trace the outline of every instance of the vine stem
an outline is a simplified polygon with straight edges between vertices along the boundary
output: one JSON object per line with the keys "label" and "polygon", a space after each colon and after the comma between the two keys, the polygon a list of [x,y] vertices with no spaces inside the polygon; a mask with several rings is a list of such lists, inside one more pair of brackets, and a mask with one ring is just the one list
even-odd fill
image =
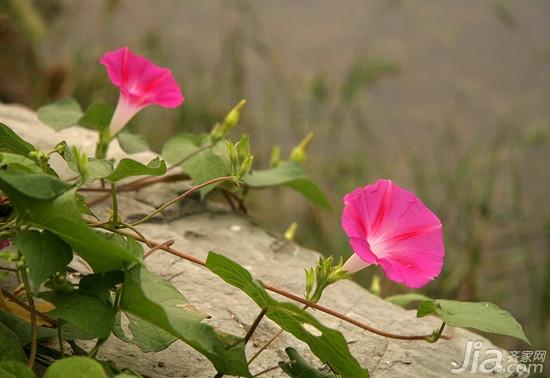
{"label": "vine stem", "polygon": [[131,225],[134,227],[147,221],[162,211],[176,202],[185,198],[195,192],[205,187],[216,183],[233,180],[233,176],[223,176],[213,179],[209,180],[201,184],[195,186],[186,191],[178,196],[167,202],[147,215],[143,218],[136,222]]}
{"label": "vine stem", "polygon": [[267,307],[263,308],[262,308],[261,312],[258,314],[250,328],[244,338],[244,343],[246,344],[250,339],[258,326],[262,319],[265,315],[268,309]]}
{"label": "vine stem", "polygon": [[[372,333],[389,338],[403,340],[426,340],[432,334],[422,335],[403,335],[395,334],[377,329],[364,323],[332,309],[307,300],[297,295],[269,284],[261,283],[265,289],[320,311],[361,328]],[[174,255],[201,266],[206,267],[206,263],[202,260],[170,246],[165,245],[158,248]],[[127,236],[151,246],[157,246],[163,243],[148,239],[144,239],[127,231],[121,230],[114,230],[114,232]],[[449,336],[442,335],[441,338],[449,339]]]}
{"label": "vine stem", "polygon": [[65,356],[64,347],[64,343],[62,333],[62,326],[61,322],[58,322],[57,327],[57,332],[59,347],[60,354],[61,358],[64,358]]}
{"label": "vine stem", "polygon": [[253,378],[258,377],[272,371],[273,371],[283,367],[282,366],[290,365],[290,364],[294,363],[294,361],[291,361],[287,362],[278,364],[280,365],[269,367],[271,368],[267,368],[257,373],[252,376]]}
{"label": "vine stem", "polygon": [[28,363],[29,368],[32,369],[34,366],[35,361],[37,352],[37,323],[36,318],[37,318],[35,305],[33,297],[25,264],[23,264],[20,271],[25,289],[27,295],[27,299],[29,303],[30,310],[31,324],[31,350]]}
{"label": "vine stem", "polygon": [[[248,360],[247,365],[249,365],[266,349],[285,331],[281,328],[278,332],[263,345],[252,357]],[[305,310],[310,306],[306,305],[302,308]]]}
{"label": "vine stem", "polygon": [[[117,192],[124,192],[133,191],[158,183],[165,182],[169,182],[187,179],[190,177],[185,174],[174,174],[172,175],[167,175],[156,177],[146,177],[142,179],[133,181],[126,184],[121,185],[117,187]],[[110,190],[103,188],[81,188],[77,191],[84,192],[102,192],[105,193],[87,202],[88,207],[94,206],[102,202],[110,197]]]}
{"label": "vine stem", "polygon": [[115,183],[112,183],[111,186],[112,207],[113,214],[112,217],[112,225],[114,229],[118,224],[118,203],[116,185]]}

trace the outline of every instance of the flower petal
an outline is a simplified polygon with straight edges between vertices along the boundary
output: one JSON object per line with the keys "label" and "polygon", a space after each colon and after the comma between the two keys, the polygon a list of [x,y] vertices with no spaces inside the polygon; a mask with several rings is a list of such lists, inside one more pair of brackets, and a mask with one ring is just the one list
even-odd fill
{"label": "flower petal", "polygon": [[388,278],[411,288],[418,288],[424,286],[440,274],[443,263],[443,256],[436,252],[428,252],[409,250],[405,253],[391,254],[379,259],[379,264]]}
{"label": "flower petal", "polygon": [[444,248],[441,225],[438,217],[425,206],[414,194],[399,187],[388,180],[378,180],[375,184],[359,188],[344,197],[345,206],[342,217],[342,226],[349,237],[349,241],[355,253],[368,263],[379,264],[390,279],[411,287],[421,287],[440,274],[443,262]]}
{"label": "flower petal", "polygon": [[363,239],[359,238],[353,238],[353,237],[348,240],[354,252],[364,261],[369,264],[378,264],[378,259],[371,249],[367,241]]}
{"label": "flower petal", "polygon": [[124,47],[104,54],[100,61],[107,69],[108,75],[111,80],[120,90],[122,96],[132,105],[140,108],[148,105],[155,104],[167,108],[173,108],[182,104],[184,100],[180,88],[169,69],[155,65],[154,63],[142,56],[135,54],[126,47]]}

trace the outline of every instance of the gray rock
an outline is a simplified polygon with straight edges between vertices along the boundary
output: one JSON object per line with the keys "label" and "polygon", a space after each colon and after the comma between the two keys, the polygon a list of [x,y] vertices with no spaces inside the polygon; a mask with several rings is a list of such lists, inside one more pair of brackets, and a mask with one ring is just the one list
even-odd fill
{"label": "gray rock", "polygon": [[[319,254],[264,231],[250,219],[227,211],[211,204],[201,204],[192,199],[176,206],[154,222],[141,226],[140,230],[150,238],[159,241],[175,239],[174,246],[204,260],[210,249],[223,254],[245,266],[257,278],[295,293],[302,293],[304,288],[304,269],[315,263]],[[369,369],[372,377],[434,377],[457,376],[449,370],[462,365],[468,341],[480,341],[481,357],[486,349],[498,349],[483,337],[463,329],[446,330],[453,336],[450,340],[441,340],[434,344],[421,341],[401,341],[378,336],[316,311],[315,315],[325,324],[341,331],[350,343],[350,349],[362,365]],[[145,261],[149,269],[159,274],[179,288],[189,301],[211,316],[206,322],[242,336],[260,310],[247,296],[225,283],[205,269],[158,250]],[[440,321],[434,318],[417,319],[414,311],[408,311],[374,296],[351,280],[339,283],[328,289],[321,303],[377,328],[401,334],[426,334],[439,327]],[[216,372],[206,359],[182,342],[176,342],[170,348],[158,353],[142,353],[138,348],[111,337],[100,352],[100,357],[114,361],[118,366],[128,367],[148,377],[212,377]],[[80,128],[71,128],[57,133],[40,123],[33,112],[18,106],[0,105],[0,120],[12,128],[23,137],[42,148],[50,148],[61,140],[80,146],[88,153],[93,153],[96,137],[93,131]],[[129,219],[145,214],[166,199],[176,195],[185,189],[184,182],[151,186],[136,193],[122,193],[121,213]],[[315,365],[320,365],[304,344],[283,333],[252,365],[252,372],[259,372],[285,359],[284,348],[291,345]],[[247,352],[250,356],[279,329],[270,320],[263,320],[248,346]],[[153,157],[153,153],[143,153],[132,156],[145,162]],[[117,145],[112,147],[111,156],[119,158],[122,154]],[[285,376],[279,369],[264,375],[269,377]],[[475,376],[488,376],[479,372],[475,373],[469,370],[462,375]],[[512,376],[505,369],[492,376]],[[505,368],[509,364],[507,352],[503,351]],[[104,203],[99,209],[104,212],[109,209]],[[64,170],[62,161],[57,168]]]}

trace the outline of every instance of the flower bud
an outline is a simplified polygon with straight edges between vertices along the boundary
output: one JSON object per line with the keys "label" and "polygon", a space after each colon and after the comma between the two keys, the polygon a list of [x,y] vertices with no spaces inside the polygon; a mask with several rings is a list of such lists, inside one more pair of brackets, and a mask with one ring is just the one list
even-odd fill
{"label": "flower bud", "polygon": [[250,154],[250,149],[249,138],[248,134],[243,134],[243,135],[240,140],[235,146],[237,150],[239,162],[244,162],[246,159]]}
{"label": "flower bud", "polygon": [[252,166],[253,159],[253,155],[249,155],[240,166],[239,168],[238,175],[237,175],[239,179],[245,176],[250,170]]}
{"label": "flower bud", "polygon": [[63,141],[63,142],[58,143],[55,147],[55,150],[59,155],[64,156],[67,145],[67,143]]}
{"label": "flower bud", "polygon": [[239,164],[239,160],[237,151],[236,147],[230,140],[226,140],[227,150],[228,148],[228,153],[232,167],[232,170],[236,172],[236,170]]}
{"label": "flower bud", "polygon": [[276,145],[277,146],[273,146],[271,153],[270,162],[271,167],[275,167],[280,163],[281,159],[281,151],[280,146]]}
{"label": "flower bud", "polygon": [[298,224],[297,222],[293,222],[289,227],[284,234],[285,239],[291,241],[295,239],[296,232],[298,228]]}
{"label": "flower bud", "polygon": [[241,109],[243,108],[246,103],[246,99],[242,99],[234,108],[230,110],[228,114],[226,116],[223,122],[223,128],[225,132],[226,133],[236,126],[239,121]]}
{"label": "flower bud", "polygon": [[299,162],[304,162],[307,157],[307,149],[313,138],[314,134],[311,132],[306,135],[306,136],[292,151],[289,159]]}

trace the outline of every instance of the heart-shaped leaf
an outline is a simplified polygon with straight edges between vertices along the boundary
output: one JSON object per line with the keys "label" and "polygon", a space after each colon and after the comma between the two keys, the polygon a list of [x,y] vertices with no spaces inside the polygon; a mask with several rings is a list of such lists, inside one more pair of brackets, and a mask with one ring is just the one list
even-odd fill
{"label": "heart-shaped leaf", "polygon": [[520,323],[518,323],[510,313],[489,302],[464,302],[451,300],[438,299],[420,302],[417,312],[417,317],[421,317],[429,315],[435,315],[450,326],[473,328],[485,332],[515,337],[531,345],[531,343],[525,334]]}
{"label": "heart-shaped leaf", "polygon": [[66,128],[77,125],[83,115],[81,107],[76,100],[70,97],[65,97],[54,103],[41,107],[37,111],[37,115],[40,121],[52,128],[56,130],[60,130]]}
{"label": "heart-shaped leaf", "polygon": [[115,169],[107,178],[109,181],[116,182],[128,177],[134,176],[147,175],[157,176],[162,175],[167,172],[166,163],[158,157],[152,160],[146,165],[131,159],[126,158],[121,160]]}

